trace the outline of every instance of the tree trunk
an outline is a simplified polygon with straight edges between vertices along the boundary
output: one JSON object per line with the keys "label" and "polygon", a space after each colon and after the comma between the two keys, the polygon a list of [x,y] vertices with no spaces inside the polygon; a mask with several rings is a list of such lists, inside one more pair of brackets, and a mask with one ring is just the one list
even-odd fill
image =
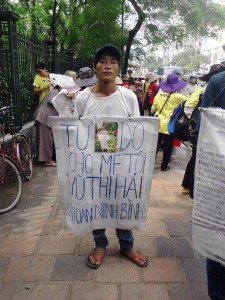
{"label": "tree trunk", "polygon": [[137,4],[136,0],[129,0],[129,1],[133,6],[138,15],[138,20],[135,26],[132,30],[129,31],[128,38],[126,46],[126,50],[125,52],[123,65],[122,70],[122,75],[124,75],[127,73],[128,63],[128,62],[130,55],[131,46],[135,37],[137,33],[140,29],[141,28],[146,16],[145,14],[140,8]]}

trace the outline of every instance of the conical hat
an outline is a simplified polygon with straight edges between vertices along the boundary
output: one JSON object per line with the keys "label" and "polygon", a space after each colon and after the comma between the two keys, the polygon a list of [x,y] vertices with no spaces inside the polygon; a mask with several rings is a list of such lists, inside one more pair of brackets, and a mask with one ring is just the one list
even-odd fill
{"label": "conical hat", "polygon": [[149,73],[148,76],[148,82],[150,83],[156,81],[158,79],[159,79],[160,76],[154,73]]}

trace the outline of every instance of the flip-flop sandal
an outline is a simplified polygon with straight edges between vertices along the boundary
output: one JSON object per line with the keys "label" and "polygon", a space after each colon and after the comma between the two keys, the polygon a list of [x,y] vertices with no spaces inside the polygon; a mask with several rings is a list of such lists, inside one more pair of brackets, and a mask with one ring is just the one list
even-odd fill
{"label": "flip-flop sandal", "polygon": [[138,266],[140,267],[144,267],[148,266],[148,259],[146,258],[145,257],[146,261],[144,263],[138,262],[141,261],[143,262],[141,253],[138,251],[136,251],[137,255],[132,257],[128,256],[127,254],[120,251],[120,254],[128,259]]}
{"label": "flip-flop sandal", "polygon": [[[93,269],[98,269],[100,266],[104,258],[105,254],[106,250],[104,253],[104,254],[100,255],[94,255],[94,253],[96,249],[97,248],[95,248],[86,259],[85,262],[87,266]],[[91,262],[90,258],[92,254],[93,258],[94,256],[95,262],[96,263]],[[96,262],[99,262],[97,265]]]}

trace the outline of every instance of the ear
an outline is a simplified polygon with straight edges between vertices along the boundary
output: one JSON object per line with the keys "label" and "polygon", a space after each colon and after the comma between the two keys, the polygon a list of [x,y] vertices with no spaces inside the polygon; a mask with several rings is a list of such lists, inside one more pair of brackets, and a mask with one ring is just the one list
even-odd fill
{"label": "ear", "polygon": [[96,73],[96,69],[93,63],[93,69],[95,75]]}

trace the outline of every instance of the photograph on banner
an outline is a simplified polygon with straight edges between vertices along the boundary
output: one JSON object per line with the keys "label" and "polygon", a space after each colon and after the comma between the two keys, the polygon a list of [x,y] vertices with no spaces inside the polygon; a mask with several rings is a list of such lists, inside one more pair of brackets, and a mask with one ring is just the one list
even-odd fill
{"label": "photograph on banner", "polygon": [[116,152],[117,150],[117,139],[118,123],[116,122],[96,122],[95,125],[95,152]]}
{"label": "photograph on banner", "polygon": [[210,258],[219,262],[225,264],[225,188],[225,117],[224,110],[219,108],[206,108],[201,113],[201,123],[198,141],[195,171],[194,197],[193,214],[193,245],[196,250],[205,257]]}
{"label": "photograph on banner", "polygon": [[157,143],[159,122],[158,118],[140,117],[133,118],[119,117],[84,117],[80,118],[74,117],[55,117],[51,118],[56,149],[59,191],[63,209],[67,224],[75,232],[84,232],[91,229],[108,228],[143,229],[147,213],[152,178],[154,167]]}

